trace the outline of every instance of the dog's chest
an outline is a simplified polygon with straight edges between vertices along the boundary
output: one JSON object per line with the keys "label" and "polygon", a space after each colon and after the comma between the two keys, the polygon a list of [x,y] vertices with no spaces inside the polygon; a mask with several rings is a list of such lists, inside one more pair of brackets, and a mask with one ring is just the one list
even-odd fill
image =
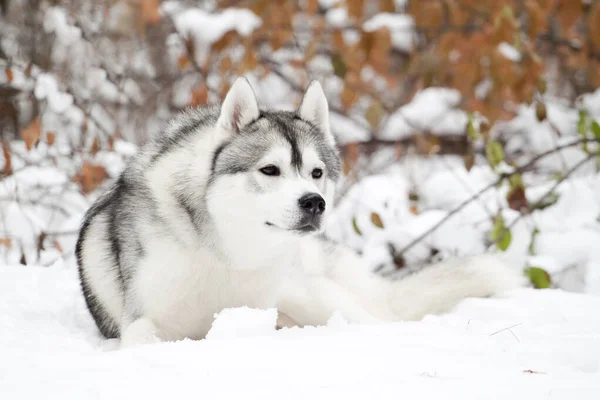
{"label": "dog's chest", "polygon": [[155,257],[149,257],[147,262],[138,278],[138,294],[144,307],[144,314],[153,319],[165,334],[173,338],[188,337],[194,339],[203,338],[211,327],[215,314],[226,308],[240,307],[263,308],[275,307],[282,274],[278,265],[266,265],[262,268],[249,270],[234,270],[217,259],[208,251],[187,252],[179,248],[177,252],[169,252],[170,257],[162,257],[156,252]]}

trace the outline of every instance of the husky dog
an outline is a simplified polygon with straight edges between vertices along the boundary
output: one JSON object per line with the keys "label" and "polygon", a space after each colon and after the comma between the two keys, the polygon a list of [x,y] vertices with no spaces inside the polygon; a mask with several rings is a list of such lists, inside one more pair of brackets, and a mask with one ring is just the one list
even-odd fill
{"label": "husky dog", "polygon": [[237,78],[221,105],[187,110],[172,120],[164,132],[141,149],[110,189],[97,200],[85,215],[76,247],[79,274],[86,303],[101,333],[108,338],[120,338],[122,347],[152,342],[204,338],[211,327],[215,313],[232,307],[278,308],[278,326],[283,327],[325,324],[336,311],[351,323],[416,320],[428,314],[445,312],[465,297],[492,295],[521,285],[520,276],[490,256],[433,266],[400,281],[390,281],[370,273],[352,251],[318,236],[332,204],[336,182],[340,174],[340,164],[334,138],[329,127],[327,100],[318,81],[311,82],[296,112],[260,109],[252,87],[245,78]]}

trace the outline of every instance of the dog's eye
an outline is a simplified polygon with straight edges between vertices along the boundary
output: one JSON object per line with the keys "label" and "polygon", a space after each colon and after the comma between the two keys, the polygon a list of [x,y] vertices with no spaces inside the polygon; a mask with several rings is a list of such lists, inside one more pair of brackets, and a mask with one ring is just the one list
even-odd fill
{"label": "dog's eye", "polygon": [[271,165],[264,167],[259,170],[262,173],[268,176],[278,176],[280,175],[280,171],[278,167]]}
{"label": "dog's eye", "polygon": [[317,168],[312,171],[312,174],[311,174],[314,179],[318,179],[322,177],[323,173],[323,171],[321,169]]}

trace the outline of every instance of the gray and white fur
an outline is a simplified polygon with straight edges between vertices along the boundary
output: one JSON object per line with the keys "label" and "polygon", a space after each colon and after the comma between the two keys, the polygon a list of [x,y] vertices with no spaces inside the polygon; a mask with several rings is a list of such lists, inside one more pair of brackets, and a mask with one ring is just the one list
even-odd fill
{"label": "gray and white fur", "polygon": [[120,338],[123,347],[152,342],[204,338],[211,327],[215,313],[231,307],[278,308],[280,326],[322,325],[337,311],[350,322],[365,323],[419,319],[428,314],[447,311],[466,296],[488,296],[523,285],[522,278],[491,255],[432,266],[399,281],[389,281],[368,272],[360,258],[350,250],[320,238],[324,219],[330,210],[336,183],[340,175],[340,162],[334,138],[329,127],[327,101],[319,83],[315,81],[310,84],[296,112],[260,109],[252,88],[246,78],[238,78],[231,88],[222,105],[190,109],[175,117],[163,133],[143,147],[108,191],[97,200],[85,215],[76,247],[82,289],[88,307],[101,333],[108,338]]}

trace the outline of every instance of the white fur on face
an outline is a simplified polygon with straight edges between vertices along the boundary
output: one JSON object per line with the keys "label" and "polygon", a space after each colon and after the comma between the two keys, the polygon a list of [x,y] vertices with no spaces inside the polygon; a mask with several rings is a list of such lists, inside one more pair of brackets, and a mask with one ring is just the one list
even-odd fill
{"label": "white fur on face", "polygon": [[[332,189],[332,185],[327,185],[325,167],[314,148],[306,147],[302,155],[303,159],[302,170],[298,171],[292,163],[289,145],[282,145],[274,148],[262,157],[253,170],[241,174],[219,177],[208,192],[209,209],[214,219],[225,218],[231,221],[231,217],[255,227],[263,226],[273,231],[273,227],[267,226],[270,224],[283,230],[291,230],[295,228],[302,218],[302,211],[299,206],[299,200],[304,194],[315,193],[323,197],[326,202],[332,198],[327,189]],[[261,168],[272,165],[278,167],[280,171],[280,176],[268,176],[260,172]],[[316,168],[321,168],[324,172],[323,176],[319,179],[312,178],[312,171]],[[332,205],[327,203],[326,212]]]}

